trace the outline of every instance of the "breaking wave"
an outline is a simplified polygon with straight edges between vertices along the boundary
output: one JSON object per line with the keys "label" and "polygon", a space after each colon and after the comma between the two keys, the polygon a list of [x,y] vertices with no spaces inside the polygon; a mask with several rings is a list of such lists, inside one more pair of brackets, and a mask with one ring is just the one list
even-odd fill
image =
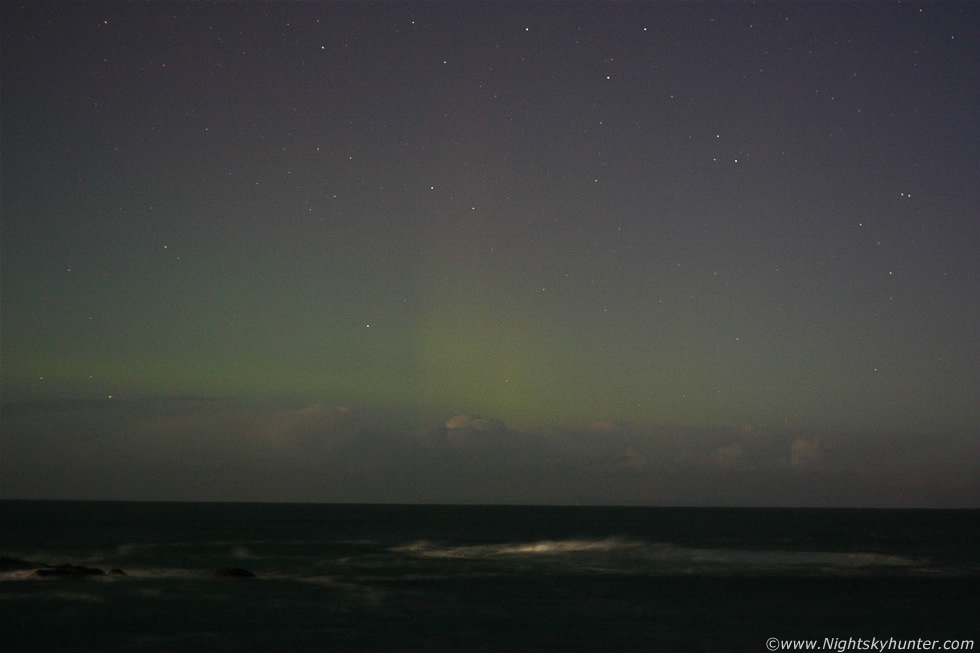
{"label": "breaking wave", "polygon": [[618,538],[593,540],[578,539],[453,546],[442,545],[428,541],[420,541],[391,549],[401,554],[432,559],[454,559],[505,563],[518,560],[531,563],[562,563],[571,570],[578,569],[582,571],[660,574],[801,573],[819,574],[852,573],[880,571],[926,571],[930,566],[928,562],[901,556],[875,553],[697,548]]}

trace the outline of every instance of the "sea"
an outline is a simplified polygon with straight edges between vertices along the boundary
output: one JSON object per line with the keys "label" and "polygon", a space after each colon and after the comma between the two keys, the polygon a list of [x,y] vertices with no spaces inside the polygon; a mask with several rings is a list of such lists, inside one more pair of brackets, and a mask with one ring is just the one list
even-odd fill
{"label": "sea", "polygon": [[[508,506],[0,501],[0,651],[763,651],[807,648],[794,642],[815,642],[813,650],[917,650],[909,642],[937,640],[936,649],[974,650],[980,626],[980,511]],[[90,576],[39,575],[36,570],[69,564],[107,572]],[[252,577],[223,577],[217,570],[246,570]]]}

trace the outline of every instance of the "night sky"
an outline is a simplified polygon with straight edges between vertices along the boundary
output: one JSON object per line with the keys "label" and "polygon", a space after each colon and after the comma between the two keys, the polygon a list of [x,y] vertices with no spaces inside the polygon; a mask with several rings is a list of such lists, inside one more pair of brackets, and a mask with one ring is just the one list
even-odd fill
{"label": "night sky", "polygon": [[978,506],[980,467],[980,5],[973,3],[517,3],[3,2],[0,90],[2,419],[0,498],[29,498],[937,506]]}

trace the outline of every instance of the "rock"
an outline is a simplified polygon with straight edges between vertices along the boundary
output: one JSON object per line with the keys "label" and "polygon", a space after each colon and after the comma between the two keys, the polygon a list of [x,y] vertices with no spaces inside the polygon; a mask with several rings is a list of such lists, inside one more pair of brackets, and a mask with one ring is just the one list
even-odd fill
{"label": "rock", "polygon": [[213,576],[217,578],[250,578],[255,577],[255,574],[247,570],[240,568],[223,568],[214,572]]}
{"label": "rock", "polygon": [[68,564],[63,564],[51,567],[43,567],[35,569],[33,573],[37,576],[80,577],[98,575],[106,575],[102,569],[94,568],[90,568]]}
{"label": "rock", "polygon": [[19,559],[4,557],[0,557],[0,572],[20,571],[37,569],[39,564]]}

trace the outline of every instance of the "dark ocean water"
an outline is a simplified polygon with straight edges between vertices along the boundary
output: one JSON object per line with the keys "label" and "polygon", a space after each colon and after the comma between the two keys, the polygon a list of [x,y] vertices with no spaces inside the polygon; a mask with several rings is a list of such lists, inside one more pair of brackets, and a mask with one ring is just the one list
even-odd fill
{"label": "dark ocean water", "polygon": [[[766,639],[879,638],[977,639],[980,608],[980,511],[942,511],[347,505],[31,502],[0,502],[0,556],[39,565],[74,564],[127,573],[79,578],[39,577],[28,569],[0,571],[0,651],[126,651],[549,650],[766,651]],[[257,576],[245,579],[214,578],[215,569],[243,567]]]}

